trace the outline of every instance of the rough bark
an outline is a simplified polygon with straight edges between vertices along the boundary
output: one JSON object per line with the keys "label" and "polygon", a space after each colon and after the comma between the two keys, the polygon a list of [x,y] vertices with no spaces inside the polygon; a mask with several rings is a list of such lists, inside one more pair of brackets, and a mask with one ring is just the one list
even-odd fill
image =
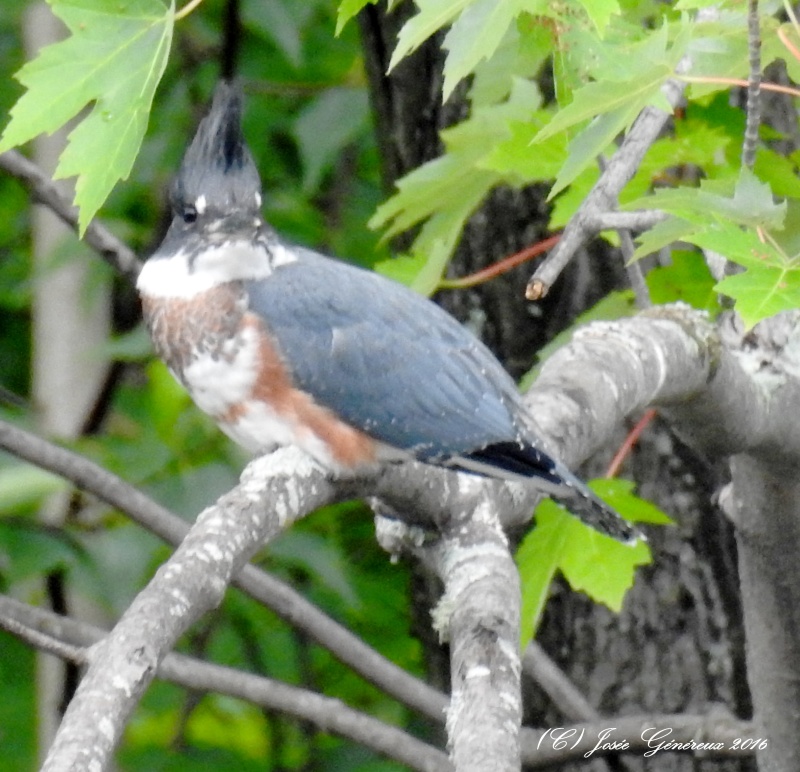
{"label": "rough bark", "polygon": [[[230,582],[256,550],[295,519],[331,499],[330,487],[320,469],[297,451],[287,451],[267,475],[259,474],[259,463],[252,463],[244,473],[240,485],[198,516],[196,523],[171,559],[163,565],[106,638],[92,648],[87,657],[90,665],[71,702],[41,772],[62,772],[106,768],[128,717],[155,675],[163,658],[193,621],[219,604]],[[267,489],[273,505],[265,514],[260,503]]]}
{"label": "rough bark", "polygon": [[759,746],[759,772],[776,772],[800,767],[800,744],[797,731],[797,707],[800,703],[800,633],[796,610],[800,605],[800,584],[796,549],[800,542],[800,527],[797,516],[800,506],[800,482],[797,477],[797,464],[777,466],[770,460],[750,455],[741,455],[734,458],[732,464],[734,512],[737,522],[737,538],[747,640],[748,680],[757,710],[755,715],[758,736],[767,740],[766,747]]}

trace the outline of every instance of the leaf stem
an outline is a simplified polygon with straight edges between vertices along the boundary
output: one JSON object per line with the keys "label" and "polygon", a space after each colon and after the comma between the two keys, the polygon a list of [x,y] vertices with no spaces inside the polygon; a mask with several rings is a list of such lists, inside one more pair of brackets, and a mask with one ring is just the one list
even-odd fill
{"label": "leaf stem", "polygon": [[[678,75],[675,77],[687,83],[701,83],[718,84],[748,87],[749,84],[748,80],[741,79],[711,76],[700,76]],[[795,97],[800,97],[800,89],[790,87],[771,83],[761,83],[761,89],[775,92],[788,94]]]}
{"label": "leaf stem", "polygon": [[176,12],[174,18],[176,21],[182,19],[188,15],[196,9],[204,0],[189,0],[189,2]]}
{"label": "leaf stem", "polygon": [[767,242],[780,254],[787,263],[791,264],[792,260],[787,252],[773,236],[766,230],[760,227],[757,230],[762,243]]}
{"label": "leaf stem", "polygon": [[800,62],[800,51],[789,39],[785,29],[779,28],[777,31],[777,35],[784,46],[792,55],[796,59]]}
{"label": "leaf stem", "polygon": [[657,410],[653,408],[649,408],[644,413],[640,419],[629,433],[612,460],[606,472],[606,478],[611,478],[616,477],[624,460],[630,453],[644,430],[651,422],[657,414]]}
{"label": "leaf stem", "polygon": [[556,234],[525,248],[479,271],[461,278],[440,280],[437,289],[466,289],[488,281],[527,261],[539,256],[556,245],[561,237],[561,234]]}

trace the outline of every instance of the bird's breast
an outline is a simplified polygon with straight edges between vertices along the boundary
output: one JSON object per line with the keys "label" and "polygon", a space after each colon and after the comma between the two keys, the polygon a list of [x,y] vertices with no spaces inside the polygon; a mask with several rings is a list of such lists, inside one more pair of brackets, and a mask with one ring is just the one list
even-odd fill
{"label": "bird's breast", "polygon": [[242,317],[246,308],[246,298],[242,288],[232,283],[218,286],[189,297],[153,297],[142,293],[143,316],[157,352],[179,379],[183,381],[186,369],[199,358],[228,361],[235,359],[244,342],[241,338]]}
{"label": "bird's breast", "polygon": [[157,351],[175,376],[186,388],[199,408],[211,416],[232,439],[251,452],[259,452],[278,445],[296,444],[326,465],[341,470],[363,467],[376,461],[379,448],[375,440],[339,419],[334,413],[316,402],[313,396],[295,387],[287,361],[292,352],[280,352],[260,317],[247,309],[247,295],[233,283],[208,290],[191,298],[142,298],[144,317]]}

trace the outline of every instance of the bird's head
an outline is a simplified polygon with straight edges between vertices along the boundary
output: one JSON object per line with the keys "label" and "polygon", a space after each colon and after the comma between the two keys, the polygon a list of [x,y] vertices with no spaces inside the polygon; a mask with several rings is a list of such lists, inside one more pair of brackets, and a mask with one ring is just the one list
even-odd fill
{"label": "bird's head", "polygon": [[259,175],[250,152],[245,143],[241,127],[242,95],[239,87],[223,81],[217,86],[211,108],[198,127],[195,137],[186,152],[171,190],[170,199],[174,215],[173,228],[185,233],[216,233],[230,236],[240,229],[252,231],[254,223],[260,221],[261,187]]}
{"label": "bird's head", "polygon": [[161,245],[144,266],[136,283],[143,298],[188,298],[222,284],[237,280],[263,277],[270,272],[274,254],[267,247],[267,238],[271,232],[261,217],[261,184],[254,161],[245,143],[241,128],[242,94],[237,86],[221,82],[215,92],[212,105],[185,154],[170,194],[173,217],[170,227]]}

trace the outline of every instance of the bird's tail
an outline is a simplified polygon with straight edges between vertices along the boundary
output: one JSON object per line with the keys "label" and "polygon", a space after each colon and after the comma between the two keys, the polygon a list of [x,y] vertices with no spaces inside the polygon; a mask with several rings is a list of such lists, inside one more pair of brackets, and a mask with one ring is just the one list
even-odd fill
{"label": "bird's tail", "polygon": [[567,509],[588,526],[623,543],[633,544],[644,538],[640,531],[623,518],[613,509],[603,501],[565,466],[534,445],[509,442],[491,444],[483,449],[451,460],[451,464],[463,470],[491,477],[509,479],[530,483]]}

